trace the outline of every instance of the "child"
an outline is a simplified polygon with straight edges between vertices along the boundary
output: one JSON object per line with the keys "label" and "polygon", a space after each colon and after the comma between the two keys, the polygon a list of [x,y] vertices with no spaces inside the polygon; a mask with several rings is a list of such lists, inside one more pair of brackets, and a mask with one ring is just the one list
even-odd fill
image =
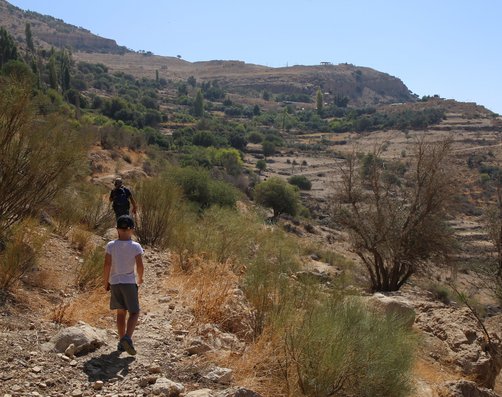
{"label": "child", "polygon": [[[104,264],[104,286],[107,291],[111,289],[110,309],[117,310],[117,327],[120,339],[117,349],[120,351],[126,351],[132,355],[136,354],[132,340],[132,336],[140,313],[138,294],[138,286],[142,284],[144,268],[142,259],[143,249],[139,243],[132,241],[131,237],[134,229],[134,220],[128,215],[122,215],[117,220],[118,239],[108,243],[106,247],[106,252]],[[136,281],[134,269],[136,264],[137,272],[137,281]],[[126,323],[126,317],[128,311],[129,315]]]}

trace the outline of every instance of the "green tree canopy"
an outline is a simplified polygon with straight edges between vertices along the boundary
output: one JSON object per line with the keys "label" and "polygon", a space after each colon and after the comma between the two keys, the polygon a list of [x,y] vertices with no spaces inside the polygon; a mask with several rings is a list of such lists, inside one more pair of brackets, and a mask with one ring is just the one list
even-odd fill
{"label": "green tree canopy", "polygon": [[255,201],[259,204],[272,209],[274,213],[274,218],[275,218],[284,213],[289,214],[293,216],[297,214],[299,207],[299,196],[297,188],[289,184],[281,178],[273,177],[257,185],[255,191]]}

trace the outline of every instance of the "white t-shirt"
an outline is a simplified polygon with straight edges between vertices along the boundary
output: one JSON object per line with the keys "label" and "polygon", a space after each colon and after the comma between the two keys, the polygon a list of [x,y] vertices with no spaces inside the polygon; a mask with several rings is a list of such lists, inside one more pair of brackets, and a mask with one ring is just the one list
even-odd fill
{"label": "white t-shirt", "polygon": [[131,240],[115,240],[108,243],[106,247],[106,253],[111,255],[112,261],[109,283],[113,285],[118,284],[136,284],[135,269],[135,259],[137,255],[143,254],[143,250],[140,244]]}

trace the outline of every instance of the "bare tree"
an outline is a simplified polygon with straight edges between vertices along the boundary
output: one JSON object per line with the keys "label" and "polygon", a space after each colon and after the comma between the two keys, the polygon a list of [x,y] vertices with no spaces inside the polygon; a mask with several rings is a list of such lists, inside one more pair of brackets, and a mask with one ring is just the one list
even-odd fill
{"label": "bare tree", "polygon": [[341,182],[333,204],[332,219],[348,230],[353,250],[360,257],[368,272],[373,291],[394,291],[399,289],[410,277],[424,266],[432,257],[445,257],[453,246],[452,234],[445,221],[446,207],[452,195],[453,181],[449,165],[449,158],[451,151],[451,140],[447,139],[436,143],[428,142],[424,138],[417,140],[410,163],[405,168],[402,164],[386,162],[381,157],[382,148],[376,148],[371,154],[361,157],[353,153],[341,169]]}
{"label": "bare tree", "polygon": [[488,254],[482,266],[478,267],[476,270],[482,278],[484,285],[488,287],[499,300],[502,300],[502,185],[501,176],[497,174],[497,178],[494,182],[493,194],[491,197],[491,201],[486,207],[483,219],[484,227],[490,242],[495,249],[494,255]]}

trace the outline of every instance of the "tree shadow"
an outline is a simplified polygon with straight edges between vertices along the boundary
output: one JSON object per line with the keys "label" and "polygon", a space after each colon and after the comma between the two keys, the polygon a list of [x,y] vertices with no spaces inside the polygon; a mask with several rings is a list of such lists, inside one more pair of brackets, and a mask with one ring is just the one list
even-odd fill
{"label": "tree shadow", "polygon": [[98,380],[107,381],[117,377],[119,374],[124,377],[129,373],[129,366],[136,358],[129,356],[121,358],[120,356],[121,352],[115,350],[114,352],[95,357],[84,363],[84,371],[87,375],[90,382],[93,382]]}

